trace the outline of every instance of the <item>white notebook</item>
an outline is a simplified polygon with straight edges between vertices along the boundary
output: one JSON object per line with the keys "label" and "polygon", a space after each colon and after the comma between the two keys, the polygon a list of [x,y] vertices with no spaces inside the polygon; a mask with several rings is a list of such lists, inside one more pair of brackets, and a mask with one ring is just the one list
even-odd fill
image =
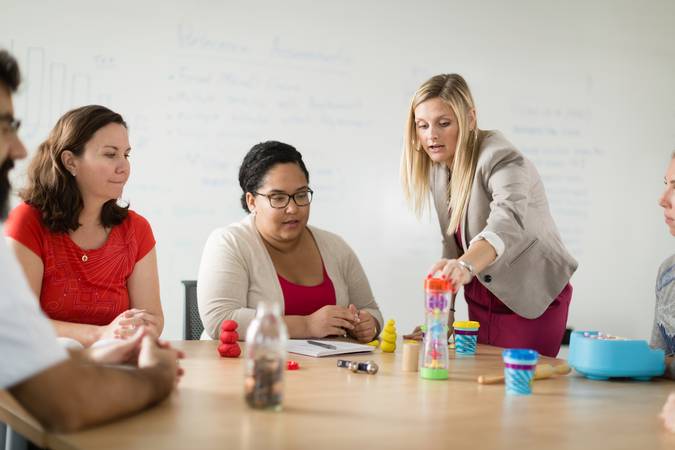
{"label": "white notebook", "polygon": [[[287,352],[316,357],[320,357],[343,354],[353,353],[372,352],[375,348],[372,346],[340,341],[321,340],[289,339],[287,347]],[[309,342],[314,342],[323,345],[312,344]]]}

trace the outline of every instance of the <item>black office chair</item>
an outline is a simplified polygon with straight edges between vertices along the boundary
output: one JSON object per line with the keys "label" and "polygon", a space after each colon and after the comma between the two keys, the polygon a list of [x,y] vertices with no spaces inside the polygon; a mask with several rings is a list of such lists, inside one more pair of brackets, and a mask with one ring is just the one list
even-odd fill
{"label": "black office chair", "polygon": [[199,340],[204,329],[199,313],[197,298],[197,280],[182,280],[185,289],[184,322],[184,340]]}

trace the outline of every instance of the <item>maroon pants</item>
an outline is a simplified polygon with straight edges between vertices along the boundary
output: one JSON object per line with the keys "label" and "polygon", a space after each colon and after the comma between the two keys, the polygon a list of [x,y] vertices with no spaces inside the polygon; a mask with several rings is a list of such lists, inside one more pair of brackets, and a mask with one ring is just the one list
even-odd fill
{"label": "maroon pants", "polygon": [[478,342],[505,348],[526,348],[533,349],[546,356],[555,357],[559,351],[566,326],[568,312],[573,290],[571,284],[568,283],[540,317],[533,319],[527,319],[518,315],[511,310],[478,281],[474,278],[470,283],[464,286],[464,295],[468,305],[469,319],[480,323]]}

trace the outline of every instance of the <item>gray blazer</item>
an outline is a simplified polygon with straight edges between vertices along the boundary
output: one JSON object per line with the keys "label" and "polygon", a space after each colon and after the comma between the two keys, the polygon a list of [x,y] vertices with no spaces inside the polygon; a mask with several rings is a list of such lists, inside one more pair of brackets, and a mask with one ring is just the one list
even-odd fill
{"label": "gray blazer", "polygon": [[431,190],[443,238],[443,257],[452,259],[462,256],[472,238],[484,231],[494,232],[504,243],[505,247],[499,258],[477,275],[478,281],[518,315],[531,319],[539,317],[568,283],[578,264],[565,248],[550,212],[543,184],[535,166],[526,158],[498,131],[482,131],[480,135],[480,152],[466,216],[461,220],[462,248],[458,248],[454,235],[446,235],[450,219],[448,194],[449,170],[445,165],[434,164],[431,175]]}

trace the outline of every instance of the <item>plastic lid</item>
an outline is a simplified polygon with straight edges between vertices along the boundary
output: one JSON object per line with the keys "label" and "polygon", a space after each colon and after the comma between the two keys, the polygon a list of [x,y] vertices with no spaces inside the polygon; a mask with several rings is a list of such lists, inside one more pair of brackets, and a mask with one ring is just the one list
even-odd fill
{"label": "plastic lid", "polygon": [[454,288],[452,282],[449,280],[437,278],[426,278],[424,284],[425,290],[434,291],[450,291],[454,292]]}
{"label": "plastic lid", "polygon": [[453,327],[456,328],[460,328],[477,329],[480,327],[480,323],[476,321],[456,321],[454,322],[453,323]]}
{"label": "plastic lid", "polygon": [[512,359],[517,360],[537,360],[539,355],[537,351],[529,349],[505,349],[502,353],[503,357]]}

